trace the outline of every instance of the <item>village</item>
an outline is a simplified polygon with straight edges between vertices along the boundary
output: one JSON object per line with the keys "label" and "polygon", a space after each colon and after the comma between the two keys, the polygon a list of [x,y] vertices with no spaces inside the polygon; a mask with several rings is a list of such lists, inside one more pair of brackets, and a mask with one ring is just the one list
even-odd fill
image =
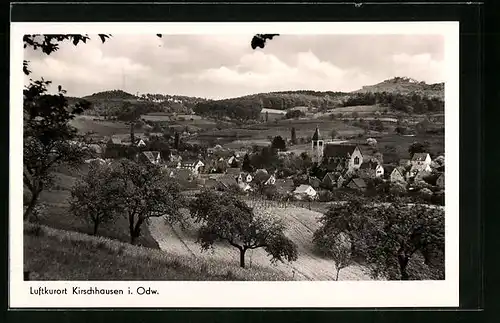
{"label": "village", "polygon": [[[351,144],[343,141],[325,140],[317,127],[311,137],[310,148],[297,156],[294,151],[270,147],[279,162],[268,169],[264,168],[256,168],[251,165],[252,156],[260,153],[259,147],[234,149],[225,148],[219,144],[205,149],[198,149],[198,155],[188,151],[169,149],[167,156],[160,151],[147,149],[152,140],[157,142],[162,140],[161,134],[135,135],[133,143],[130,138],[122,139],[112,136],[101,140],[100,144],[92,144],[96,158],[88,159],[86,163],[110,163],[113,158],[106,158],[106,149],[132,148],[135,153],[131,158],[141,164],[157,165],[172,178],[179,182],[186,194],[194,194],[204,188],[225,191],[229,190],[243,194],[260,195],[273,199],[290,201],[295,200],[303,201],[316,200],[326,201],[325,193],[340,190],[355,192],[365,192],[373,186],[390,185],[391,191],[403,196],[407,193],[418,193],[431,201],[430,197],[444,194],[444,155],[437,156],[433,160],[427,151],[408,152],[408,158],[400,159],[397,164],[383,164],[383,155],[379,152],[373,154],[377,139],[367,138],[365,144]],[[290,163],[293,158],[305,161],[306,169],[297,168],[290,171],[288,167],[286,175],[280,167]],[[445,201],[442,197],[439,205]]]}

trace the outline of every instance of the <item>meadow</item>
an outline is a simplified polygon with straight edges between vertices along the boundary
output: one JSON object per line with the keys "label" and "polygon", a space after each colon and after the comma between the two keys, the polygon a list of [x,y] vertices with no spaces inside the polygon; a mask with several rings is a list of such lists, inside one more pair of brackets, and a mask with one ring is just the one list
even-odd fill
{"label": "meadow", "polygon": [[[256,267],[263,268],[291,277],[295,280],[332,280],[335,276],[335,263],[331,260],[322,257],[316,254],[312,242],[312,235],[319,225],[317,220],[321,213],[290,205],[286,208],[271,204],[267,200],[265,206],[258,202],[250,202],[256,211],[281,218],[287,226],[285,234],[298,245],[298,260],[291,263],[280,263],[272,264],[268,255],[262,249],[248,250],[246,257],[246,263],[248,268],[252,269]],[[183,229],[178,226],[172,226],[165,222],[163,218],[150,218],[150,232],[157,241],[161,249],[172,255],[189,255],[195,258],[237,265],[239,261],[239,251],[226,243],[217,243],[212,250],[202,251],[196,240],[197,225],[190,221],[187,228]],[[340,271],[339,280],[372,280],[366,269],[356,263]],[[188,211],[184,210],[187,217]]]}
{"label": "meadow", "polygon": [[184,280],[222,281],[233,280],[273,281],[280,280],[290,280],[293,278],[274,271],[258,267],[247,269],[243,269],[228,262],[205,259],[197,259],[188,255],[177,255],[150,248],[136,246],[102,237],[97,237],[77,232],[61,230],[25,222],[24,235],[24,270],[30,271],[31,280],[94,280],[98,281],[107,280]]}

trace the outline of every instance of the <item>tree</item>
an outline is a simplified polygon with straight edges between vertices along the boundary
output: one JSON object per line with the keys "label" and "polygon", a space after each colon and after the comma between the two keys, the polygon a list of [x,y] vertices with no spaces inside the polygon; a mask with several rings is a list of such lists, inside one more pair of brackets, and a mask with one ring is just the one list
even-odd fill
{"label": "tree", "polygon": [[249,153],[245,154],[244,159],[242,165],[242,170],[249,173],[253,172],[253,168],[251,164],[250,158],[248,154]]}
{"label": "tree", "polygon": [[150,217],[165,217],[168,222],[172,224],[178,222],[183,224],[183,217],[179,210],[184,206],[184,201],[179,184],[171,179],[158,165],[141,165],[128,160],[121,160],[116,164],[117,176],[121,183],[120,199],[121,199],[129,221],[129,230],[132,245],[140,236],[142,224]]}
{"label": "tree", "polygon": [[268,122],[268,111],[266,111],[265,116],[265,122]]}
{"label": "tree", "polygon": [[296,130],[293,126],[291,129],[291,141],[292,145],[296,145],[297,143]]}
{"label": "tree", "polygon": [[175,132],[174,139],[174,148],[177,150],[179,150],[180,142],[180,136],[178,132]]}
{"label": "tree", "polygon": [[284,233],[285,228],[282,222],[275,219],[271,216],[263,216],[255,215],[252,209],[246,203],[230,193],[219,194],[213,191],[204,190],[198,194],[190,206],[191,214],[196,223],[201,223],[198,233],[198,242],[204,251],[210,249],[218,241],[224,241],[240,251],[240,267],[245,268],[245,254],[247,250],[252,249],[262,248],[272,257],[271,261],[294,261],[298,258],[297,247]]}
{"label": "tree", "polygon": [[336,138],[338,134],[337,130],[333,129],[332,129],[330,133],[331,138],[334,139]]}
{"label": "tree", "polygon": [[23,216],[24,220],[29,220],[31,214],[38,201],[41,191],[50,188],[53,183],[52,173],[57,166],[64,164],[74,167],[80,165],[85,157],[92,153],[84,144],[80,144],[74,139],[78,139],[77,130],[68,123],[76,116],[74,115],[89,107],[78,104],[70,110],[63,91],[60,86],[58,95],[47,95],[47,86],[52,82],[43,80],[37,81],[32,81],[24,90],[23,110],[24,114],[23,149],[23,182],[30,192],[30,198]]}
{"label": "tree", "polygon": [[272,148],[280,150],[285,150],[286,148],[286,143],[284,140],[281,136],[275,136],[273,140],[271,146]]}
{"label": "tree", "polygon": [[413,255],[418,251],[423,255],[428,270],[426,274],[431,275],[434,269],[439,272],[440,276],[444,275],[444,210],[436,208],[432,209],[422,205],[408,206],[397,202],[387,206],[375,206],[355,198],[346,205],[333,205],[320,221],[322,225],[314,234],[314,241],[317,247],[321,247],[325,238],[343,232],[347,234],[352,242],[352,251],[372,265],[372,273],[374,277],[383,275],[390,279],[408,280],[411,276],[408,270],[408,264]]}
{"label": "tree", "polygon": [[[84,147],[70,142],[77,137],[76,129],[68,123],[78,114],[89,108],[91,104],[85,100],[76,103],[74,107],[70,108],[64,96],[65,92],[59,84],[58,89],[58,95],[47,95],[47,86],[52,83],[43,79],[34,81],[30,79],[29,85],[24,89],[23,112],[23,183],[30,190],[29,201],[23,215],[24,220],[28,220],[38,202],[39,197],[42,191],[49,188],[53,183],[52,172],[58,165],[65,164],[72,166],[79,165],[88,152]],[[86,35],[78,35],[23,35],[24,48],[41,49],[43,53],[49,55],[59,49],[59,43],[65,41],[71,41],[75,46],[81,42],[85,43],[90,38]],[[29,61],[23,60],[23,71],[25,75],[30,75]],[[103,43],[110,35],[99,34]]]}
{"label": "tree", "polygon": [[423,144],[419,142],[414,142],[409,146],[408,151],[410,155],[411,159],[415,153],[424,153],[428,151],[429,145],[425,143]]}
{"label": "tree", "polygon": [[335,263],[336,273],[335,281],[336,279],[338,282],[339,272],[343,269],[350,265],[351,261],[352,251],[352,244],[348,235],[343,232],[331,232],[330,234],[326,234],[316,241],[317,247],[321,253],[328,257],[333,259]]}
{"label": "tree", "polygon": [[113,220],[116,216],[124,211],[122,202],[120,199],[120,183],[117,179],[116,173],[109,165],[91,164],[89,171],[71,190],[70,211],[77,216],[84,217],[93,224],[93,234],[97,235],[100,224]]}

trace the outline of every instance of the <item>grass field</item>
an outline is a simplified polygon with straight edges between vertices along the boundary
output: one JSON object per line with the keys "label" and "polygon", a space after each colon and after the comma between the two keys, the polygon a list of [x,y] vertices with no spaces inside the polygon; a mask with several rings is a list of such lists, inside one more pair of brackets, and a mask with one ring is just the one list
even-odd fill
{"label": "grass field", "polygon": [[99,135],[108,136],[121,133],[126,133],[130,132],[130,126],[122,122],[115,121],[99,120],[98,118],[91,116],[77,116],[69,123],[74,127],[80,132],[83,133],[92,131]]}
{"label": "grass field", "polygon": [[[80,173],[86,171],[83,168],[77,171],[61,168],[55,175],[55,187],[50,191],[43,191],[40,197],[40,202],[45,205],[45,209],[38,219],[38,223],[59,229],[75,231],[85,233],[92,233],[92,225],[86,219],[78,217],[70,213],[68,200],[70,197],[70,190],[76,181]],[[98,235],[126,242],[130,241],[128,229],[128,220],[124,217],[118,217],[114,223],[108,224],[103,223],[100,227]],[[158,244],[151,236],[146,225],[141,232],[141,236],[138,241],[141,245],[151,248],[158,248]]]}
{"label": "grass field", "polygon": [[[272,264],[268,255],[261,249],[251,250],[247,252],[246,261],[248,267],[253,268],[257,266],[291,276],[297,280],[331,280],[335,275],[335,265],[333,261],[316,255],[313,249],[312,240],[312,235],[318,226],[317,219],[321,214],[307,209],[291,206],[283,209],[277,206],[268,206],[264,208],[257,206],[257,212],[269,212],[283,219],[287,226],[286,235],[298,245],[299,259],[291,263],[282,263]],[[238,264],[239,260],[239,251],[227,244],[223,243],[216,245],[212,251],[202,252],[196,241],[196,234],[197,226],[191,223],[189,229],[183,230],[177,226],[172,227],[161,218],[152,218],[150,222],[150,230],[153,237],[158,241],[160,248],[170,254],[181,255],[189,255],[196,259],[212,260],[219,262]],[[355,264],[343,269],[340,273],[339,280],[372,280],[364,268]]]}
{"label": "grass field", "polygon": [[31,280],[192,280],[252,280],[257,281],[290,280],[291,278],[274,271],[263,268],[242,269],[228,262],[196,259],[188,255],[175,255],[155,249],[140,247],[100,237],[96,237],[80,233],[60,230],[42,226],[26,223],[24,231],[24,269],[31,272]]}

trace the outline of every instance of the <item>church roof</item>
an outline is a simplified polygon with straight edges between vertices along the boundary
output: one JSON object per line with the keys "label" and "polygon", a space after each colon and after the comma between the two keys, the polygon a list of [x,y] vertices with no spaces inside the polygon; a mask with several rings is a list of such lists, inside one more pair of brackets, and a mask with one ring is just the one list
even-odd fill
{"label": "church roof", "polygon": [[312,137],[312,140],[315,141],[320,140],[321,138],[320,134],[319,129],[317,126],[316,129]]}
{"label": "church roof", "polygon": [[356,145],[352,145],[338,144],[327,143],[324,148],[324,157],[329,158],[334,157],[345,158],[349,158],[352,154],[357,146]]}

